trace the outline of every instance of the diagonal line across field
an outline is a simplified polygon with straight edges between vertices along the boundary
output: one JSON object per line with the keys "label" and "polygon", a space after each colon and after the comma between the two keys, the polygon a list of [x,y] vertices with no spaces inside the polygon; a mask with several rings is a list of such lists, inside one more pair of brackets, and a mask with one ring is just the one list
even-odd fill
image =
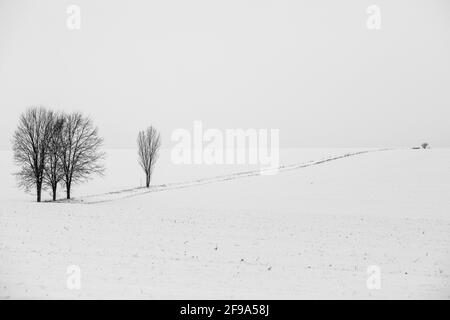
{"label": "diagonal line across field", "polygon": [[126,189],[105,193],[85,196],[68,200],[61,200],[56,202],[63,203],[90,204],[103,203],[147,194],[149,193],[165,191],[187,188],[213,183],[226,181],[249,177],[259,176],[269,174],[273,171],[281,172],[295,170],[325,163],[336,160],[363,154],[374,152],[393,150],[392,148],[385,148],[381,149],[377,149],[367,150],[350,153],[346,153],[341,155],[329,157],[318,160],[314,160],[303,163],[292,164],[288,165],[281,165],[275,169],[271,168],[240,172],[200,179],[174,183],[156,185],[149,188],[141,187]]}

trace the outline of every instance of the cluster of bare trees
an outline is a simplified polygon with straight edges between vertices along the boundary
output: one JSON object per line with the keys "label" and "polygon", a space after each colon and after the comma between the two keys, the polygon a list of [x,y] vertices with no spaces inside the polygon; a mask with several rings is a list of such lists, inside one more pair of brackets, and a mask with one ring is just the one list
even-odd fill
{"label": "cluster of bare trees", "polygon": [[19,186],[28,191],[35,187],[38,202],[41,201],[42,190],[51,189],[53,200],[56,200],[57,188],[60,183],[64,185],[67,199],[71,198],[71,189],[73,184],[87,179],[93,174],[102,174],[104,169],[100,160],[104,157],[104,153],[99,150],[104,140],[98,136],[98,130],[90,119],[77,112],[70,114],[55,112],[42,107],[34,107],[29,109],[21,115],[18,127],[13,135],[13,143],[14,159],[20,169],[16,174]]}
{"label": "cluster of bare trees", "polygon": [[[53,200],[56,201],[58,185],[64,185],[67,199],[71,199],[71,190],[74,183],[85,181],[93,174],[101,174],[105,171],[101,161],[104,157],[104,153],[99,150],[104,140],[98,136],[98,130],[90,119],[77,112],[69,114],[57,112],[41,107],[32,107],[25,111],[21,116],[12,141],[13,145],[14,159],[20,169],[16,174],[19,186],[27,191],[36,190],[37,202],[41,202],[43,190],[51,190]],[[161,141],[160,135],[154,127],[150,127],[138,133],[138,149],[139,163],[144,171],[146,179],[146,187],[149,187],[155,164],[158,158]]]}

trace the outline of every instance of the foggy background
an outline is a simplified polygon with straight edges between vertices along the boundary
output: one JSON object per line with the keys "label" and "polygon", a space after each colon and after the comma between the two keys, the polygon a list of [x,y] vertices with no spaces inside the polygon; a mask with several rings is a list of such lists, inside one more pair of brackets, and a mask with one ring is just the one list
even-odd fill
{"label": "foggy background", "polygon": [[[426,141],[433,147],[450,147],[450,2],[446,0],[382,1],[331,1],[242,0],[86,1],[49,1],[0,0],[0,149],[10,149],[10,141],[20,114],[30,105],[41,105],[66,111],[79,110],[91,116],[105,139],[105,148],[135,148],[137,131],[153,123],[161,132],[163,147],[171,147],[170,134],[177,128],[192,129],[193,120],[202,120],[205,128],[280,128],[280,146],[285,148],[306,147],[347,147],[414,146]],[[68,30],[66,23],[68,6],[73,4],[81,7],[81,30]],[[368,6],[375,4],[381,8],[381,30],[369,30],[366,25]]]}

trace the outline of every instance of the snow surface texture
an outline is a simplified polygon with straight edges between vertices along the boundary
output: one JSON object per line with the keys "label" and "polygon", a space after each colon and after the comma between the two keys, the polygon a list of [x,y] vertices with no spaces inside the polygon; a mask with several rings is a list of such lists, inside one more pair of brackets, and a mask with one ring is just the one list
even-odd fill
{"label": "snow surface texture", "polygon": [[[300,150],[284,152],[279,174],[260,176],[258,168],[226,167],[167,166],[167,155],[162,155],[156,168],[154,185],[151,189],[133,188],[140,176],[134,151],[109,152],[107,175],[75,190],[73,202],[34,203],[32,198],[15,189],[10,152],[1,153],[3,190],[0,196],[0,298],[142,298],[146,299],[179,298],[189,299],[234,298],[294,299],[309,298],[450,298],[450,149],[432,149],[428,150],[393,150],[362,152],[358,150]],[[374,265],[381,269],[381,289],[368,289],[367,284],[367,268]],[[67,268],[72,265],[80,266],[80,290],[67,287]]]}

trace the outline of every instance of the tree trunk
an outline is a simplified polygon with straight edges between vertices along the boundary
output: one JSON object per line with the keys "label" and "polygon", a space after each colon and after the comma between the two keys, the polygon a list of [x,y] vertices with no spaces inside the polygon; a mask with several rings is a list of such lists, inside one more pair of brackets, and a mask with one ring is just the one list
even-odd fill
{"label": "tree trunk", "polygon": [[146,187],[149,188],[150,184],[150,174],[147,174],[146,177]]}
{"label": "tree trunk", "polygon": [[57,185],[55,185],[52,187],[53,201],[56,201],[56,195],[57,189]]}
{"label": "tree trunk", "polygon": [[70,183],[66,183],[66,195],[67,199],[70,199],[71,195],[70,193],[71,185]]}
{"label": "tree trunk", "polygon": [[41,202],[41,192],[42,186],[38,181],[36,185],[37,195],[37,202]]}

